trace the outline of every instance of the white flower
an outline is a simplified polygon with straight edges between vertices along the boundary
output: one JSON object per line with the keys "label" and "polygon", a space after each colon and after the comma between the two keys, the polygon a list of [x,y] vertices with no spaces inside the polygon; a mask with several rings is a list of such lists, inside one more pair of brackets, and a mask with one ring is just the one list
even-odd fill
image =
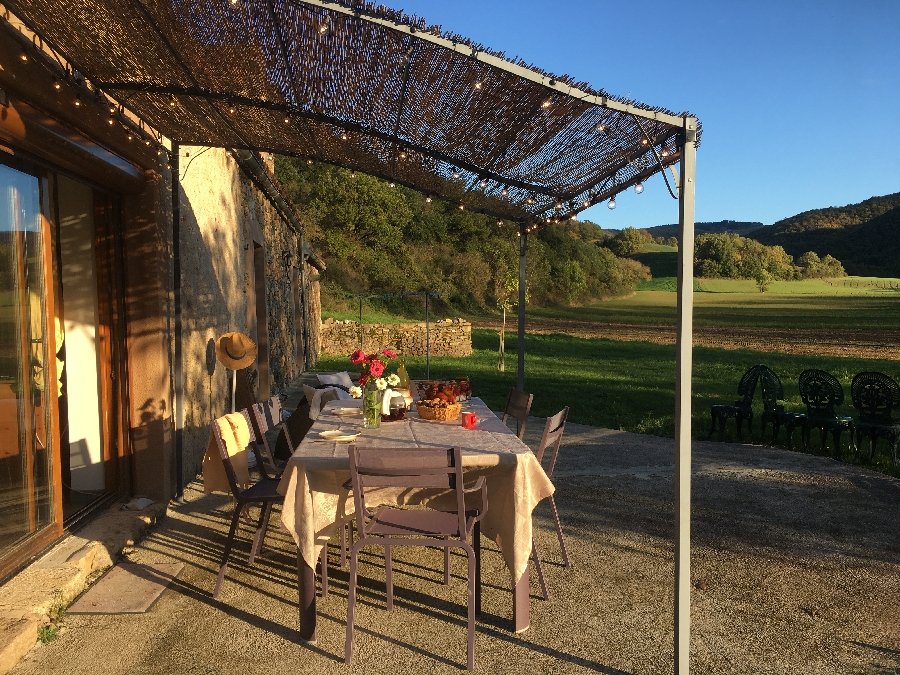
{"label": "white flower", "polygon": [[392,374],[387,377],[387,382],[390,386],[395,387],[400,383],[400,377],[396,374]]}
{"label": "white flower", "polygon": [[386,389],[388,384],[386,379],[384,378],[377,378],[375,381],[377,388],[382,391]]}
{"label": "white flower", "polygon": [[352,398],[362,398],[362,388],[358,386],[351,386],[349,389],[349,393]]}

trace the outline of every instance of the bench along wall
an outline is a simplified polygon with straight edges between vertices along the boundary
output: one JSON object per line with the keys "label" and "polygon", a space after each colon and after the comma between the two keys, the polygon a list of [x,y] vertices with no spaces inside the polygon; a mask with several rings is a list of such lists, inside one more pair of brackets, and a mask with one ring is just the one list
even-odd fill
{"label": "bench along wall", "polygon": [[[426,352],[426,323],[404,323],[400,324],[363,324],[363,350],[369,353],[389,346],[405,356],[424,356]],[[460,319],[448,319],[430,323],[431,356],[470,356],[472,352],[471,323]],[[358,322],[348,321],[336,321],[329,318],[321,324],[321,356],[337,356],[348,355],[360,347],[360,330]]]}

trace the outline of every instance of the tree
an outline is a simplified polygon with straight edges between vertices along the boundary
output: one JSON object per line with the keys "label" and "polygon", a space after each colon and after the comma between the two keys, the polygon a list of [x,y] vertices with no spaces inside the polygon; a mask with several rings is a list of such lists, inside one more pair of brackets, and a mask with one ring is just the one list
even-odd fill
{"label": "tree", "polygon": [[641,251],[647,241],[646,237],[646,233],[632,227],[626,227],[611,239],[607,240],[605,244],[615,255],[623,257],[632,255]]}

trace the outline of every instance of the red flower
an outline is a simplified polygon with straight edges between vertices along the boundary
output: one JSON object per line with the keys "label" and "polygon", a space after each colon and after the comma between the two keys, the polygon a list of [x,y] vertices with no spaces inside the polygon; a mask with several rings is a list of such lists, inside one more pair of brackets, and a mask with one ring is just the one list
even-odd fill
{"label": "red flower", "polygon": [[365,353],[361,349],[353,352],[350,357],[351,364],[357,365],[361,364],[365,361],[366,357]]}
{"label": "red flower", "polygon": [[365,359],[367,363],[368,362],[371,363],[377,359],[379,355],[375,353],[372,354],[368,355],[367,355]]}
{"label": "red flower", "polygon": [[397,354],[391,350],[386,348],[387,349],[384,349],[382,353],[387,357],[391,359],[397,358]]}
{"label": "red flower", "polygon": [[358,379],[358,382],[359,386],[364,386],[368,380],[370,376],[366,373],[362,373]]}
{"label": "red flower", "polygon": [[383,361],[375,359],[370,365],[370,376],[378,378],[383,374],[385,369],[385,365]]}

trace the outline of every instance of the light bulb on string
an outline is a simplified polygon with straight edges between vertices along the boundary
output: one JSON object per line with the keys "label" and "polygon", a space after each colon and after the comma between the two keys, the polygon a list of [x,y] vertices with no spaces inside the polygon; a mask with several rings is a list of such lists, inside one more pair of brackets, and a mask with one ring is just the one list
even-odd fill
{"label": "light bulb on string", "polygon": [[644,185],[640,182],[634,185],[634,192],[637,194],[641,194],[644,190]]}
{"label": "light bulb on string", "polygon": [[465,207],[464,204],[460,203],[458,206],[459,210],[464,210]]}
{"label": "light bulb on string", "polygon": [[583,207],[586,208],[590,206],[590,202],[589,200],[585,200],[583,203]]}
{"label": "light bulb on string", "polygon": [[347,139],[348,141],[348,136],[346,132],[343,132],[341,135],[341,139],[346,141]]}
{"label": "light bulb on string", "polygon": [[405,160],[407,158],[407,154],[405,151],[401,151],[399,155],[399,157],[401,160]]}
{"label": "light bulb on string", "polygon": [[351,178],[355,178],[356,176],[355,172],[351,172],[350,176]]}
{"label": "light bulb on string", "polygon": [[290,119],[287,115],[286,117],[284,117],[283,121],[285,124],[289,124],[290,123]]}
{"label": "light bulb on string", "polygon": [[81,99],[80,94],[76,94],[76,96],[73,102],[74,106],[77,107],[81,107],[82,103]]}
{"label": "light bulb on string", "polygon": [[24,51],[20,53],[20,60],[27,63],[29,59],[28,60],[28,56]]}
{"label": "light bulb on string", "polygon": [[61,89],[61,85],[57,78],[53,77],[53,88],[58,91]]}
{"label": "light bulb on string", "polygon": [[228,110],[230,114],[234,114],[236,111],[236,109],[234,105],[232,104],[230,104]]}
{"label": "light bulb on string", "polygon": [[549,98],[542,103],[542,107],[545,109],[549,108],[552,102]]}
{"label": "light bulb on string", "polygon": [[432,198],[430,196],[426,196],[425,201],[426,203],[430,203],[432,202]]}
{"label": "light bulb on string", "polygon": [[507,188],[504,187],[501,192],[501,195],[504,197],[508,196],[508,192]]}
{"label": "light bulb on string", "polygon": [[107,120],[108,124],[112,127],[115,123],[115,117],[111,115],[110,115]]}
{"label": "light bulb on string", "polygon": [[460,174],[458,170],[454,169],[452,174],[454,179],[458,179],[460,178]]}
{"label": "light bulb on string", "polygon": [[610,210],[612,210],[616,208],[616,204],[615,197],[611,197],[607,205]]}
{"label": "light bulb on string", "polygon": [[479,81],[475,83],[474,87],[477,91],[478,90],[482,89],[483,85],[484,84],[480,81]]}
{"label": "light bulb on string", "polygon": [[669,153],[667,149],[663,149],[660,154],[661,154],[662,157],[666,157],[670,154]]}
{"label": "light bulb on string", "polygon": [[487,185],[487,181],[483,179],[483,180],[480,181],[480,186],[481,188],[485,188]]}
{"label": "light bulb on string", "polygon": [[396,187],[395,183],[391,182],[389,185],[390,188],[394,188]]}

